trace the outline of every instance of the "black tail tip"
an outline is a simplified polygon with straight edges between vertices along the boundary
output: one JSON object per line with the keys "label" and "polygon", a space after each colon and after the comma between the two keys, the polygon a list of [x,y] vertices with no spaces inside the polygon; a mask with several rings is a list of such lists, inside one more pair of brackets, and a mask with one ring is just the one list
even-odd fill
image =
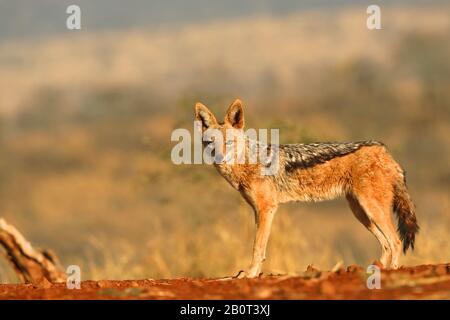
{"label": "black tail tip", "polygon": [[401,239],[403,243],[403,252],[405,255],[407,251],[410,247],[413,252],[415,248],[415,245],[416,235],[419,231],[419,226],[416,224],[413,229],[414,230],[411,230],[402,234]]}

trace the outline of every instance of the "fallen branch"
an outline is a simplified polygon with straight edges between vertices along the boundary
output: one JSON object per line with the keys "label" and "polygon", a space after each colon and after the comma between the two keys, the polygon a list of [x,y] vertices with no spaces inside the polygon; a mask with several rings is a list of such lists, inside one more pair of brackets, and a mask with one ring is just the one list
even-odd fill
{"label": "fallen branch", "polygon": [[33,248],[31,244],[24,237],[15,227],[7,223],[4,219],[0,218],[0,246],[3,246],[6,252],[6,258],[13,266],[22,283],[26,283],[39,284],[48,281],[53,283],[58,282],[65,282],[67,277],[65,273],[60,269],[57,257],[51,251],[45,250],[40,251]]}

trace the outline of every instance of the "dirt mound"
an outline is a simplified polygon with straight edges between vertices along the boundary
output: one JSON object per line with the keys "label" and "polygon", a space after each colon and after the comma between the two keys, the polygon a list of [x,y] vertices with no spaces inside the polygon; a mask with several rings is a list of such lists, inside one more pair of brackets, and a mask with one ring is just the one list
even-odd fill
{"label": "dirt mound", "polygon": [[367,289],[367,279],[373,274],[358,266],[351,266],[332,271],[321,271],[310,267],[302,274],[293,276],[281,275],[263,276],[257,279],[192,279],[182,278],[178,279],[158,280],[151,279],[139,280],[112,281],[108,280],[82,282],[81,289],[67,289],[65,284],[19,285],[0,285],[0,299],[450,299],[450,264],[426,265],[402,268],[394,271],[381,270],[381,289]]}

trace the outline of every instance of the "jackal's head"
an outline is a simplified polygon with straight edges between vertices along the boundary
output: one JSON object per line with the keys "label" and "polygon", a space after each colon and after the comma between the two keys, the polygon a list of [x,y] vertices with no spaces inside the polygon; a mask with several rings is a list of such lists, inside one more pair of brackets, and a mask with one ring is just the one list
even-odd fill
{"label": "jackal's head", "polygon": [[195,118],[199,123],[200,130],[202,131],[203,143],[207,151],[213,160],[215,164],[224,164],[237,163],[244,153],[245,145],[244,122],[244,112],[241,101],[237,98],[229,107],[224,118],[224,122],[218,122],[215,116],[206,106],[201,103],[197,103],[195,107]]}

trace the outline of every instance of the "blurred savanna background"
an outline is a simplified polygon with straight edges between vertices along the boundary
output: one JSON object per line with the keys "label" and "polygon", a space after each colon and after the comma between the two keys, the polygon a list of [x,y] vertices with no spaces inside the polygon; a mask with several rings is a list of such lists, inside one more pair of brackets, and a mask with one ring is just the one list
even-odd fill
{"label": "blurred savanna background", "polygon": [[[416,204],[421,229],[415,251],[402,258],[402,264],[412,265],[450,261],[450,3],[446,1],[380,1],[382,30],[367,30],[366,25],[368,1],[236,1],[153,1],[81,0],[76,2],[82,10],[82,30],[66,30],[66,9],[72,2],[64,0],[0,0],[0,216],[17,227],[36,247],[54,249],[64,266],[80,264],[83,279],[119,279],[175,277],[215,277],[235,274],[250,263],[254,231],[253,213],[237,192],[208,165],[173,165],[170,158],[172,131],[177,128],[193,129],[193,109],[195,101],[201,101],[222,117],[231,101],[239,97],[245,103],[247,127],[255,128],[280,128],[281,143],[376,139],[384,142],[406,170],[409,189]],[[353,216],[344,199],[316,204],[292,204],[281,206],[275,219],[264,269],[265,273],[294,273],[302,271],[311,264],[318,268],[331,268],[338,262],[367,265],[380,256],[380,249],[375,239]],[[0,283],[17,282],[14,273],[3,257],[0,261]]]}

